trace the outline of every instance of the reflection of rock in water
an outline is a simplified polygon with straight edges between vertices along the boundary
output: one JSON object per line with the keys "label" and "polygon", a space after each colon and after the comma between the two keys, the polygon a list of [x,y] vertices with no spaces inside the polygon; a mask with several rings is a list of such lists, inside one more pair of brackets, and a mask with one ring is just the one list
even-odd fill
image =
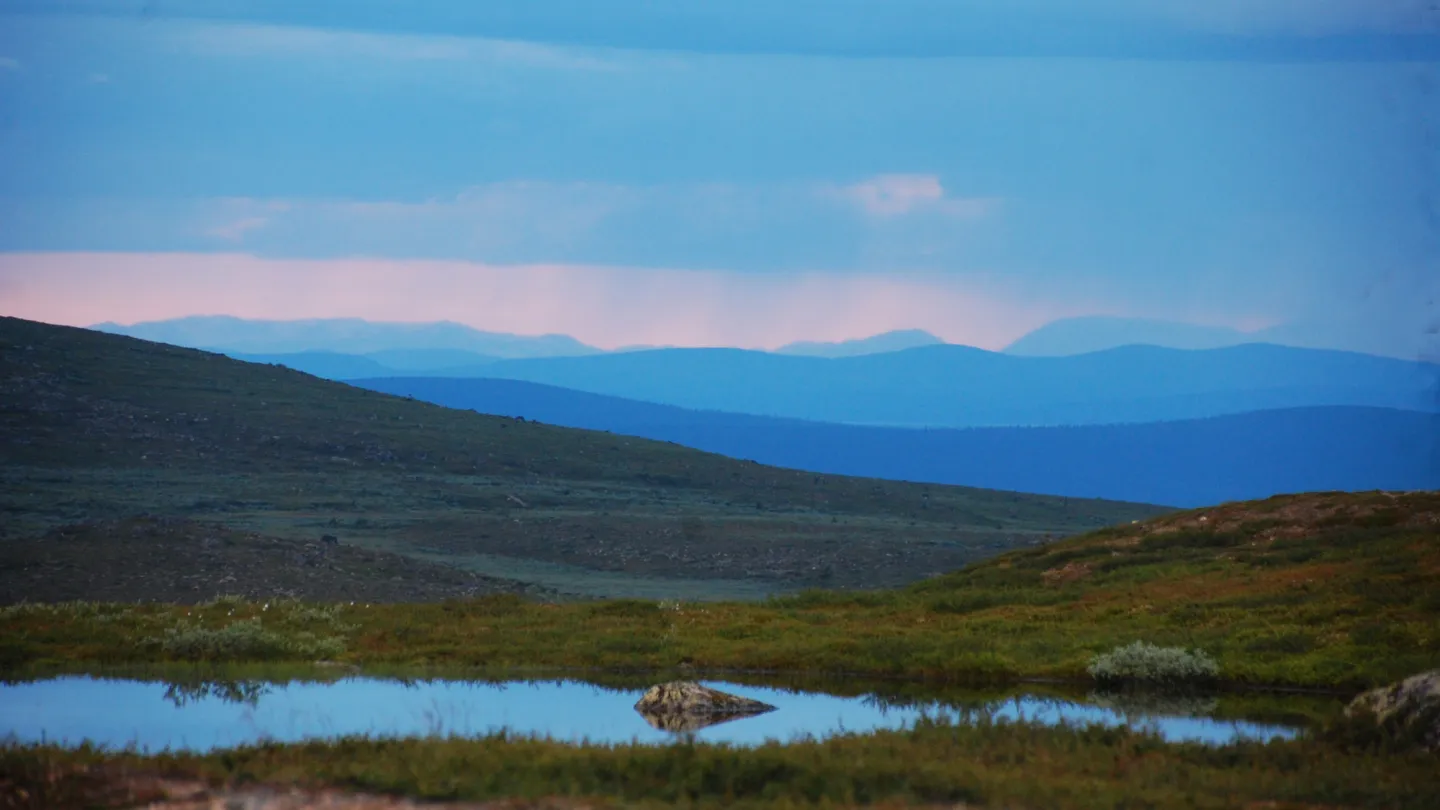
{"label": "reflection of rock in water", "polygon": [[693,682],[677,681],[654,686],[635,704],[635,708],[653,728],[673,732],[691,732],[710,726],[775,710],[774,706],[709,688]]}
{"label": "reflection of rock in water", "polygon": [[655,729],[674,733],[694,732],[704,728],[754,716],[754,714],[709,715],[699,714],[661,714],[651,713],[641,710],[640,715]]}

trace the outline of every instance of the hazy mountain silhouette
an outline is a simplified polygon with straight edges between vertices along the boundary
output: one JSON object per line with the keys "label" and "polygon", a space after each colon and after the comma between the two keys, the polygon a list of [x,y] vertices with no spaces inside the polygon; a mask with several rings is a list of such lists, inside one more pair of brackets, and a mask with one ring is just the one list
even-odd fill
{"label": "hazy mountain silhouette", "polygon": [[1440,488],[1440,472],[1430,456],[1440,428],[1440,415],[1389,409],[1354,407],[1319,407],[1263,411],[1205,419],[1146,424],[1047,428],[996,428],[933,430],[852,426],[683,409],[510,380],[409,379],[361,380],[359,386],[457,408],[661,440],[772,465],[827,473],[1188,506],[1306,491]]}
{"label": "hazy mountain silhouette", "polygon": [[1362,318],[1331,318],[1324,321],[1296,321],[1249,332],[1223,327],[1214,327],[1151,319],[1098,316],[1087,316],[1058,320],[1034,330],[1009,345],[1004,351],[1013,355],[1058,357],[1106,350],[1123,346],[1144,345],[1181,349],[1211,349],[1254,343],[1266,343],[1291,347],[1351,351],[1404,359],[1413,359],[1423,355],[1420,337],[1413,334],[1401,323],[1390,329]]}
{"label": "hazy mountain silhouette", "polygon": [[250,362],[278,365],[326,379],[340,381],[361,378],[420,375],[429,376],[464,377],[478,376],[482,367],[497,360],[476,353],[459,350],[398,349],[359,355],[330,352],[305,352],[270,354],[252,354],[240,352],[221,352],[233,358]]}
{"label": "hazy mountain silhouette", "polygon": [[391,376],[407,372],[380,363],[368,357],[331,352],[316,351],[278,354],[223,353],[235,359],[270,365],[279,365],[319,377],[332,380],[352,379],[362,377]]}
{"label": "hazy mountain silhouette", "polygon": [[458,349],[432,348],[418,349],[393,349],[368,353],[365,357],[387,367],[401,371],[433,373],[455,368],[475,366],[493,362],[500,358],[475,352]]}
{"label": "hazy mountain silhouette", "polygon": [[1429,392],[1440,374],[1440,366],[1359,354],[1256,344],[1198,352],[1136,346],[1062,358],[1020,357],[962,346],[944,345],[848,358],[812,358],[730,349],[674,349],[583,357],[502,361],[468,370],[475,376],[520,380],[680,407],[854,424],[944,427],[1087,424],[1166,421],[1289,407],[1348,405],[1430,410],[1436,406]]}
{"label": "hazy mountain silhouette", "polygon": [[1088,316],[1056,320],[1028,333],[1006,347],[1004,351],[1012,355],[1057,357],[1088,353],[1132,345],[1143,345],[1192,350],[1220,348],[1254,342],[1264,342],[1264,337],[1225,327],[1214,327],[1151,319],[1098,316]]}
{"label": "hazy mountain silhouette", "polygon": [[865,338],[834,342],[822,342],[804,341],[789,343],[775,350],[779,354],[821,357],[847,357],[890,352],[930,345],[945,344],[943,340],[924,330],[913,329],[892,331]]}
{"label": "hazy mountain silhouette", "polygon": [[186,347],[245,354],[289,354],[305,352],[327,352],[357,354],[403,350],[457,350],[487,357],[522,358],[587,355],[601,351],[564,335],[525,336],[480,331],[454,322],[414,323],[372,322],[354,318],[281,321],[243,319],[227,316],[196,316],[124,326],[107,322],[90,327],[100,331]]}

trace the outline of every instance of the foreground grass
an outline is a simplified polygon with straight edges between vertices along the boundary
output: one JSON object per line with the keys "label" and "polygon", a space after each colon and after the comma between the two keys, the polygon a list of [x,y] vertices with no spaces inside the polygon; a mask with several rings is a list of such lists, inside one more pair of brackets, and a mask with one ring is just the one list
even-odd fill
{"label": "foreground grass", "polygon": [[1152,735],[1117,729],[1070,729],[1001,724],[962,726],[924,723],[911,730],[742,749],[705,744],[584,746],[498,736],[477,740],[342,740],[337,742],[250,747],[208,755],[145,755],[42,747],[0,747],[0,781],[14,796],[23,790],[31,807],[104,806],[105,786],[127,774],[161,774],[235,786],[259,783],[324,787],[438,800],[474,800],[571,796],[645,805],[690,806],[837,806],[879,803],[966,803],[985,806],[1032,808],[1434,807],[1440,792],[1440,771],[1430,755],[1383,755],[1342,749],[1318,740],[1211,747],[1167,744]]}
{"label": "foreground grass", "polygon": [[329,658],[352,663],[533,668],[752,670],[862,674],[960,682],[1002,681],[1022,676],[1082,679],[1092,656],[1135,641],[1202,649],[1217,660],[1223,682],[1360,689],[1440,665],[1440,493],[1381,495],[1308,495],[1188,512],[1007,555],[906,589],[877,592],[813,592],[760,604],[687,604],[624,600],[555,605],[506,596],[417,605],[312,605],[223,600],[199,606],[66,604],[9,607],[0,612],[0,666],[244,660],[300,661]]}

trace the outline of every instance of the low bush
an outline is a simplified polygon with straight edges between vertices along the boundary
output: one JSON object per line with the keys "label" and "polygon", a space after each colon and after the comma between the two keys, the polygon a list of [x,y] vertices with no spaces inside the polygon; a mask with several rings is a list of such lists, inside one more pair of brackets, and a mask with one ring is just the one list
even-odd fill
{"label": "low bush", "polygon": [[1190,651],[1183,648],[1161,647],[1141,641],[1093,657],[1086,671],[1099,682],[1110,683],[1182,684],[1215,680],[1219,675],[1219,666],[1213,659],[1201,650]]}
{"label": "low bush", "polygon": [[152,643],[158,644],[164,653],[179,659],[202,661],[237,660],[270,660],[295,657],[312,658],[327,658],[339,655],[345,650],[342,639],[331,637],[318,637],[311,633],[301,632],[287,636],[265,629],[258,618],[234,622],[218,629],[210,629],[184,623],[167,629],[162,637],[147,639]]}

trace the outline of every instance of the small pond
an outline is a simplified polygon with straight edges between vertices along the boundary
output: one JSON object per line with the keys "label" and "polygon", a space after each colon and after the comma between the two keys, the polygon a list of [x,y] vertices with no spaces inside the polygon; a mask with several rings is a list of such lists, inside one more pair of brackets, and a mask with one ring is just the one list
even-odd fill
{"label": "small pond", "polygon": [[[516,735],[539,735],[565,741],[664,744],[686,736],[655,728],[632,707],[644,690],[610,688],[573,680],[495,682],[455,680],[405,680],[355,676],[329,681],[243,681],[180,683],[81,676],[66,676],[0,685],[0,738],[74,745],[87,741],[111,747],[204,751],[264,741],[286,742],[354,735],[401,737],[436,735],[481,736],[504,729]],[[1153,729],[1169,740],[1222,744],[1237,740],[1293,737],[1303,729],[1303,722],[1212,717],[1218,700],[1202,697],[1143,702],[1094,695],[1072,699],[1030,694],[938,702],[888,700],[873,696],[849,697],[819,692],[703,680],[706,685],[775,705],[773,712],[723,722],[690,732],[697,741],[743,745],[907,727],[925,715],[968,723],[981,714],[1009,721],[1121,725]]]}

